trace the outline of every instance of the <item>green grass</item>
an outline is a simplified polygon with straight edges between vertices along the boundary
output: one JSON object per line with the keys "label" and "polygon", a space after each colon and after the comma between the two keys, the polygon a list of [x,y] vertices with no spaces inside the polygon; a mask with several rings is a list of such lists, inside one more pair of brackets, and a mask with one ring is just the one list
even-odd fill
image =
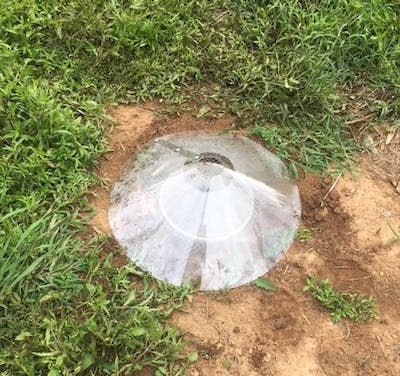
{"label": "green grass", "polygon": [[324,307],[331,312],[332,321],[336,323],[345,318],[355,322],[362,321],[368,321],[376,318],[377,317],[375,301],[370,297],[368,298],[358,293],[352,294],[339,292],[335,292],[331,284],[328,280],[317,281],[314,277],[309,277],[303,290],[312,294],[321,304]]}
{"label": "green grass", "polygon": [[298,228],[296,235],[296,239],[300,241],[301,242],[305,242],[309,241],[313,239],[313,231],[309,229],[305,228],[300,228],[299,230]]}
{"label": "green grass", "polygon": [[326,169],[329,163],[347,164],[358,144],[349,136],[358,131],[345,123],[350,117],[351,95],[366,101],[376,123],[384,116],[388,122],[399,113],[400,63],[400,6],[395,2],[376,0],[365,2],[350,0],[301,1],[291,0],[254,1],[190,0],[185,2],[174,0],[67,0],[2,0],[0,6],[0,373],[7,375],[125,375],[149,365],[161,375],[181,373],[179,335],[165,324],[168,314],[189,291],[156,284],[144,276],[145,288],[141,289],[132,282],[132,269],[114,269],[97,257],[103,247],[101,241],[83,242],[78,237],[86,221],[77,212],[87,208],[85,194],[96,179],[89,171],[105,149],[101,125],[105,105],[116,101],[133,102],[161,98],[170,110],[210,108],[206,116],[222,113],[234,115],[238,125],[246,126],[291,165],[292,172],[296,173],[296,167],[314,171]]}
{"label": "green grass", "polygon": [[1,3],[2,48],[8,66],[15,62],[15,75],[23,69],[31,77],[50,87],[76,108],[81,101],[80,94],[97,102],[109,101],[113,98],[136,101],[159,97],[178,104],[208,102],[215,111],[227,111],[239,116],[242,124],[255,126],[253,132],[262,138],[285,159],[294,159],[302,167],[310,169],[324,169],[330,161],[345,163],[355,145],[346,136],[348,130],[344,122],[348,115],[349,95],[363,87],[370,87],[376,97],[375,110],[380,111],[378,99],[387,97],[386,93],[395,95],[395,100],[390,99],[385,111],[386,117],[395,114],[398,108],[400,46],[399,5],[381,0],[366,2],[348,0],[315,2],[290,0],[258,1],[187,1],[184,6],[177,0],[137,1],[15,1],[6,0]]}

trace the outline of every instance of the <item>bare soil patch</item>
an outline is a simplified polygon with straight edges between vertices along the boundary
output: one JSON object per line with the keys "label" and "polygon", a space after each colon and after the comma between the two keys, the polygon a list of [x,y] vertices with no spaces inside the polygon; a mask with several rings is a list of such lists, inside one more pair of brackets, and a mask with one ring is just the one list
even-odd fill
{"label": "bare soil patch", "polygon": [[[309,175],[301,177],[299,184],[303,207],[302,226],[312,230],[314,238],[305,242],[296,241],[274,270],[266,276],[278,286],[277,293],[268,293],[251,286],[215,293],[199,293],[170,319],[184,332],[190,348],[198,350],[199,359],[187,373],[192,376],[243,375],[306,376],[333,375],[400,375],[400,241],[394,243],[391,227],[400,231],[400,195],[393,182],[400,171],[398,133],[388,145],[385,133],[376,153],[361,155],[357,170],[339,179],[333,190],[324,198],[333,184],[333,179]],[[210,131],[220,131],[231,127],[233,119],[203,121],[187,114],[175,119],[156,116],[157,106],[150,104],[143,107],[120,106],[109,110],[118,124],[110,132],[110,146],[112,150],[98,166],[98,175],[107,181],[107,185],[94,190],[92,204],[98,211],[91,224],[98,233],[110,234],[107,219],[107,211],[109,190],[120,175],[126,162],[152,137],[179,131],[199,129]],[[355,323],[344,321],[333,325],[328,313],[311,297],[303,293],[302,289],[309,274],[322,279],[329,278],[337,290],[352,292],[360,292],[374,297],[379,305],[379,319],[368,323]]]}

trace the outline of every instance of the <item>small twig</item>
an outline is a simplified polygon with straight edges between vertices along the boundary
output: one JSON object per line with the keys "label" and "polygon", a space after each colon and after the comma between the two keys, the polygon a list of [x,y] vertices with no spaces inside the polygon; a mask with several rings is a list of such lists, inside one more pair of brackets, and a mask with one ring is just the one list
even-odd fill
{"label": "small twig", "polygon": [[386,359],[387,359],[387,355],[385,351],[382,343],[380,338],[379,338],[377,334],[375,334],[375,336],[381,348],[383,354],[385,358]]}
{"label": "small twig", "polygon": [[209,311],[209,308],[208,301],[207,299],[205,306],[205,311],[203,308],[201,311],[205,316],[207,320],[211,320],[210,319],[212,316]]}
{"label": "small twig", "polygon": [[347,121],[346,124],[347,125],[352,125],[362,122],[366,120],[368,120],[374,116],[373,112],[372,114],[367,115],[360,118],[355,119]]}
{"label": "small twig", "polygon": [[302,316],[309,325],[311,323],[309,319],[306,317],[304,313],[301,313]]}
{"label": "small twig", "polygon": [[178,311],[182,313],[189,314],[193,311],[181,308],[177,308]]}
{"label": "small twig", "polygon": [[350,329],[348,325],[346,323],[345,327],[346,325],[346,334],[343,336],[338,339],[340,340],[347,340],[350,334]]}
{"label": "small twig", "polygon": [[346,324],[346,337],[345,335],[344,339],[347,340],[350,334],[350,329],[348,324]]}
{"label": "small twig", "polygon": [[349,196],[353,196],[358,190],[359,189],[359,185],[357,185],[351,192],[349,195]]}
{"label": "small twig", "polygon": [[102,234],[102,233],[96,226],[92,225],[93,230],[98,234]]}
{"label": "small twig", "polygon": [[211,325],[215,328],[219,335],[223,334],[222,333],[221,329],[219,328],[218,327],[215,323],[211,322]]}
{"label": "small twig", "polygon": [[323,198],[320,204],[321,208],[322,207],[324,202],[328,196],[330,194],[337,184],[340,178],[342,177],[343,173],[341,172],[337,177],[334,182],[329,189]]}
{"label": "small twig", "polygon": [[125,153],[126,149],[122,142],[120,140],[119,143],[121,148]]}
{"label": "small twig", "polygon": [[359,364],[358,367],[361,368],[371,356],[372,355],[369,355],[363,359]]}
{"label": "small twig", "polygon": [[396,129],[395,132],[391,133],[388,134],[386,138],[385,143],[386,146],[390,145],[390,144],[394,138],[396,133]]}
{"label": "small twig", "polygon": [[289,265],[286,265],[285,269],[283,273],[283,274],[287,274],[286,273],[289,267]]}
{"label": "small twig", "polygon": [[371,276],[363,276],[365,277],[352,278],[348,280],[350,281],[354,281],[363,280],[370,279],[373,277]]}
{"label": "small twig", "polygon": [[155,109],[147,106],[141,105],[137,105],[137,107],[153,112],[155,112]]}

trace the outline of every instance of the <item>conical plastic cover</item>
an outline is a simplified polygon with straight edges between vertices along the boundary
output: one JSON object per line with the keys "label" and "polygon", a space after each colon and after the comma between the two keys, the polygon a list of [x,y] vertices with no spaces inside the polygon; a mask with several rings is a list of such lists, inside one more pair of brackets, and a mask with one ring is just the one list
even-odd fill
{"label": "conical plastic cover", "polygon": [[124,249],[131,260],[157,278],[178,286],[191,283],[203,290],[213,290],[238,286],[249,282],[264,274],[274,266],[283,252],[287,250],[293,240],[299,222],[300,212],[300,202],[297,187],[290,179],[285,165],[275,156],[254,141],[238,135],[201,133],[191,133],[172,134],[155,140],[148,144],[135,160],[129,162],[124,174],[112,189],[109,213],[109,222],[115,238]]}

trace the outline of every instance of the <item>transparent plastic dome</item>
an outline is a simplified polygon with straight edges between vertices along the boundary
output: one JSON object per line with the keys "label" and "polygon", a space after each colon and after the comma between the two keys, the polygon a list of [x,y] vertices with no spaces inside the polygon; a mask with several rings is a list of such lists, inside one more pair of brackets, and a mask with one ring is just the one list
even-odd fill
{"label": "transparent plastic dome", "polygon": [[157,278],[177,286],[191,283],[202,290],[214,290],[239,286],[262,276],[274,266],[283,252],[288,249],[294,237],[300,219],[300,202],[297,187],[289,177],[286,167],[279,159],[254,141],[238,135],[189,132],[170,135],[154,140],[147,145],[135,160],[129,162],[122,177],[115,185],[112,191],[109,212],[109,222],[115,238],[126,251],[129,258],[140,267]]}

